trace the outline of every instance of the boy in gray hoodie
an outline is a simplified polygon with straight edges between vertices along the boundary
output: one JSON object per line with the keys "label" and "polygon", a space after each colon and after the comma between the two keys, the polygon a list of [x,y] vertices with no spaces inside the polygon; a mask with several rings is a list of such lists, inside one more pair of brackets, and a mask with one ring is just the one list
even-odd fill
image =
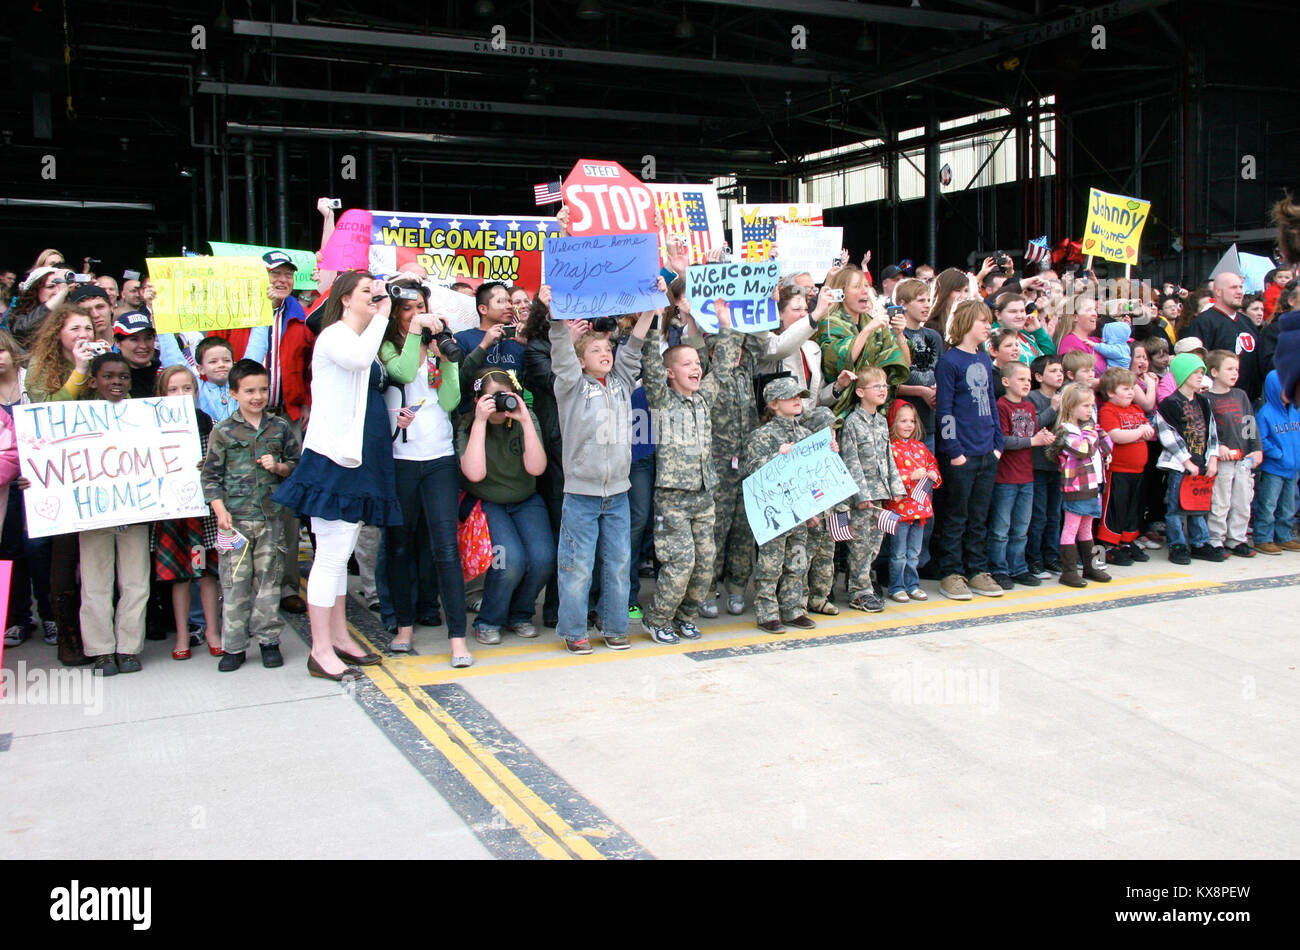
{"label": "boy in gray hoodie", "polygon": [[640,371],[642,346],[655,311],[642,312],[629,338],[615,357],[607,334],[593,332],[589,321],[552,321],[550,332],[555,396],[563,444],[564,492],[558,551],[559,616],[557,630],[571,653],[588,654],[592,649],[586,634],[589,593],[597,554],[601,567],[601,595],[598,609],[606,647],[627,650],[630,525],[628,498],[631,457],[631,393]]}

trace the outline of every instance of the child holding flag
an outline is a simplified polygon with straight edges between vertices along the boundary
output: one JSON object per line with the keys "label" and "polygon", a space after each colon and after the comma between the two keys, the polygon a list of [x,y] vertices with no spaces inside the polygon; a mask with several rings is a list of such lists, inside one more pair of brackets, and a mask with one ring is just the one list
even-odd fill
{"label": "child holding flag", "polygon": [[933,517],[932,491],[942,483],[937,460],[924,443],[925,435],[917,409],[909,402],[899,399],[892,405],[889,415],[890,449],[894,464],[904,485],[910,491],[906,497],[886,502],[885,507],[900,517],[891,548],[888,594],[894,602],[925,601],[929,597],[919,584],[918,564],[927,522]]}

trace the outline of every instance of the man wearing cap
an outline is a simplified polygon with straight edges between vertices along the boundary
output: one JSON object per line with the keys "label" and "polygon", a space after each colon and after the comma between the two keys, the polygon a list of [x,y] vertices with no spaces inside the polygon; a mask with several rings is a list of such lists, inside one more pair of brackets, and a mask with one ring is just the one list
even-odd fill
{"label": "man wearing cap", "polygon": [[146,398],[154,395],[159,363],[155,348],[156,334],[151,319],[141,311],[128,311],[119,316],[113,324],[113,332],[116,339],[117,349],[130,367],[131,377],[130,398]]}
{"label": "man wearing cap", "polygon": [[1243,278],[1238,274],[1223,272],[1214,277],[1211,286],[1214,302],[1191,321],[1180,336],[1180,340],[1192,336],[1199,338],[1208,351],[1219,349],[1233,352],[1239,359],[1239,388],[1243,389],[1253,402],[1258,399],[1262,391],[1264,374],[1260,364],[1259,330],[1250,319],[1240,312],[1244,289]]}
{"label": "man wearing cap", "polygon": [[893,295],[895,286],[899,283],[903,276],[901,269],[895,265],[888,265],[881,271],[881,290],[886,306],[894,303]]}
{"label": "man wearing cap", "polygon": [[[289,419],[295,435],[301,440],[310,415],[310,388],[307,380],[313,337],[306,323],[306,314],[301,304],[292,294],[297,267],[290,256],[281,250],[272,250],[262,256],[269,278],[268,297],[275,308],[272,326],[218,331],[208,334],[225,337],[231,343],[235,359],[245,358],[257,360],[267,366],[270,376],[269,406],[278,410]],[[298,592],[300,581],[297,541],[299,526],[296,514],[283,508],[285,536],[289,541],[285,552],[281,607],[289,612],[304,613],[307,605]]]}
{"label": "man wearing cap", "polygon": [[88,284],[76,285],[67,295],[67,301],[92,320],[96,339],[115,345],[113,329],[113,314],[107,292],[99,286]]}

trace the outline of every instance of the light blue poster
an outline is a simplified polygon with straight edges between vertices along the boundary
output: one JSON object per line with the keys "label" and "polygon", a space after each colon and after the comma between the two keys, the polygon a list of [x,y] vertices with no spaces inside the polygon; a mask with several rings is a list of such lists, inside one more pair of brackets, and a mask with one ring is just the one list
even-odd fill
{"label": "light blue poster", "polygon": [[551,314],[558,319],[587,319],[653,310],[666,305],[666,298],[657,288],[659,273],[659,251],[657,233],[645,233],[550,239],[544,247],[545,283],[552,287]]}
{"label": "light blue poster", "polygon": [[761,545],[856,494],[857,487],[840,457],[830,447],[832,431],[828,428],[819,431],[795,444],[787,455],[778,455],[744,480],[742,485],[746,514],[756,542]]}
{"label": "light blue poster", "polygon": [[780,323],[776,302],[771,296],[780,278],[780,262],[775,260],[759,262],[740,261],[708,263],[690,266],[687,273],[686,292],[692,315],[703,332],[718,332],[715,303],[719,298],[728,301],[733,328],[741,332],[752,333],[779,328]]}

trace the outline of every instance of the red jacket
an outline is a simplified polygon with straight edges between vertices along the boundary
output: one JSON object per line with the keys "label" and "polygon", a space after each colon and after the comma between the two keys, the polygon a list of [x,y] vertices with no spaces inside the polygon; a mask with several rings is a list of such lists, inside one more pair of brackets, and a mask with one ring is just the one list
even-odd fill
{"label": "red jacket", "polygon": [[[934,516],[932,501],[929,496],[921,503],[915,502],[909,494],[917,483],[912,477],[912,473],[918,469],[939,471],[939,466],[934,456],[923,443],[914,439],[891,439],[890,444],[896,467],[908,493],[901,501],[889,500],[883,506],[894,511],[905,521],[925,521]],[[942,478],[931,487],[936,489],[942,482]]]}
{"label": "red jacket", "polygon": [[[301,417],[303,410],[311,405],[310,382],[310,366],[314,336],[305,323],[305,313],[296,299],[289,297],[286,306],[289,312],[279,318],[280,328],[278,345],[274,338],[276,327],[272,326],[273,336],[270,352],[279,354],[279,400],[274,390],[277,380],[272,366],[272,405],[283,405],[290,419],[296,421]],[[241,359],[246,350],[251,328],[240,328],[223,331],[212,331],[209,335],[222,336],[231,342],[235,360]]]}

